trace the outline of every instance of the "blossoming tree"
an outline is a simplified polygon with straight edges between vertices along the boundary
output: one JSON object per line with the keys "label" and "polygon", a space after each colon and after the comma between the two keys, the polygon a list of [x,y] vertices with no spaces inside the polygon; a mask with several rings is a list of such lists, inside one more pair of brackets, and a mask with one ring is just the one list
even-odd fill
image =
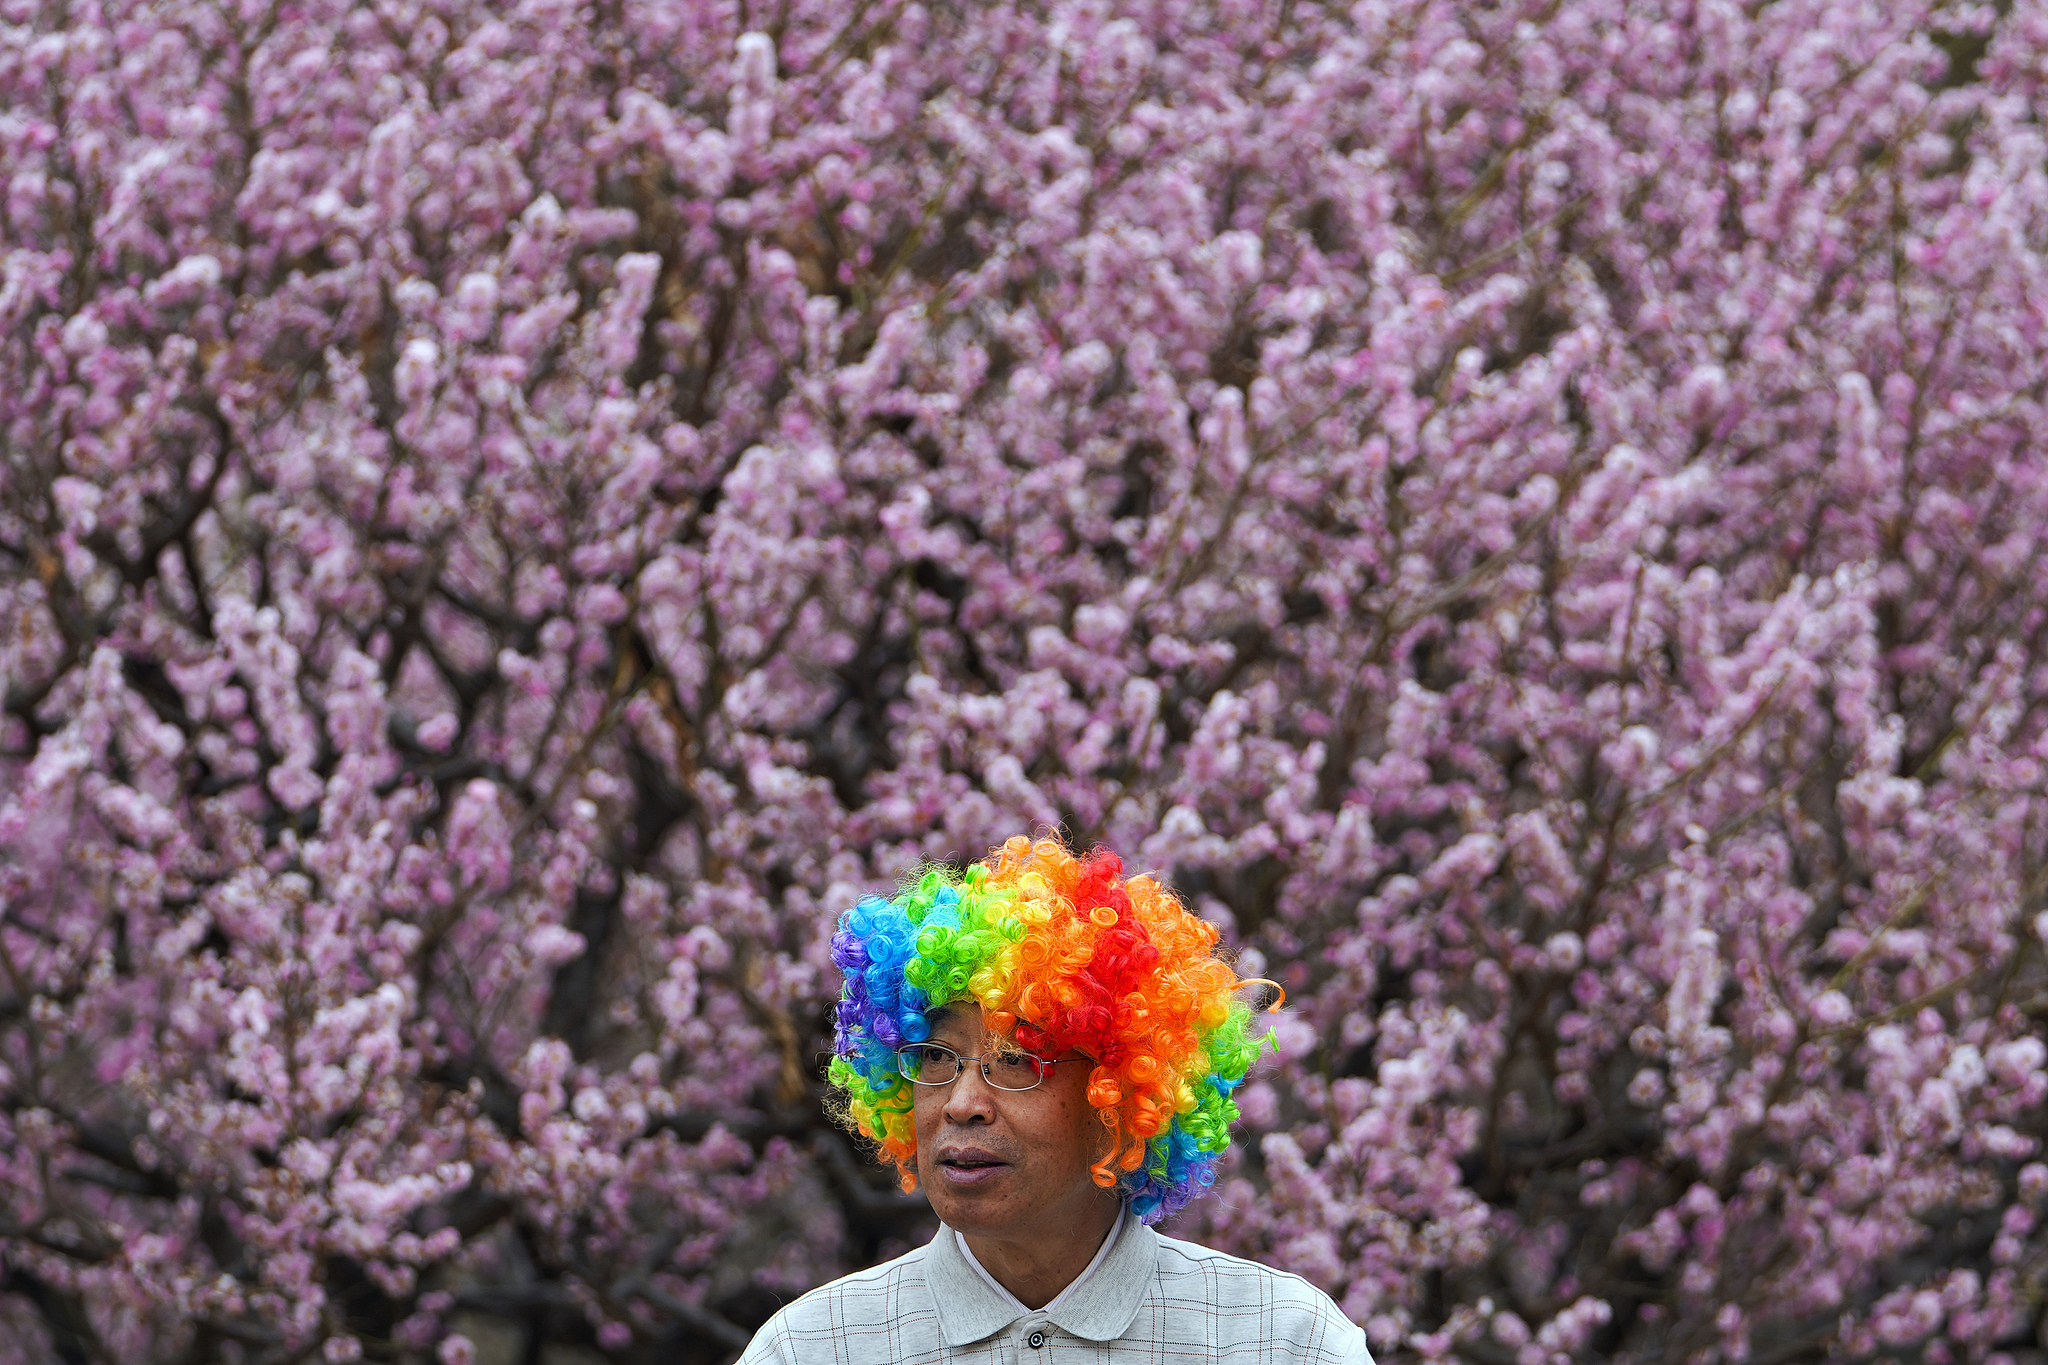
{"label": "blossoming tree", "polygon": [[2042,1234],[2048,703],[2048,142],[2048,6],[1923,0],[1028,0],[4,0],[0,41],[0,1358],[23,1361],[469,1360],[578,1342],[625,1360],[724,1360],[781,1298],[905,1246],[926,1218],[821,1113],[832,916],[915,867],[1050,825],[1166,878],[1292,998],[1220,1190],[1173,1229],[1296,1270],[1330,1291],[1393,1362],[1976,1360],[2035,1346],[2048,1259]]}

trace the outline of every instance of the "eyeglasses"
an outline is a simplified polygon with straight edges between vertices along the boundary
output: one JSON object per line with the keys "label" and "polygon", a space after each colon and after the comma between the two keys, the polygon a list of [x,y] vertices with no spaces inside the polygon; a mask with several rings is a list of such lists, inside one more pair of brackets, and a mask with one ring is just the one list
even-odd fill
{"label": "eyeglasses", "polygon": [[1048,1072],[1062,1059],[1046,1059],[1018,1049],[1005,1049],[980,1056],[965,1056],[946,1046],[934,1043],[923,1043],[900,1048],[896,1054],[900,1073],[917,1085],[942,1086],[951,1084],[957,1077],[963,1062],[978,1063],[983,1079],[995,1088],[1008,1091],[1025,1091],[1038,1087]]}

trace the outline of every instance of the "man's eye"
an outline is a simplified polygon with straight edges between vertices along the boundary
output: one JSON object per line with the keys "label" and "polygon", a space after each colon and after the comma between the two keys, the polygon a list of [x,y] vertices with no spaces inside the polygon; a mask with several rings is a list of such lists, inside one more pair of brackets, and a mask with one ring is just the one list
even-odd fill
{"label": "man's eye", "polygon": [[1034,1070],[1038,1060],[1030,1054],[1019,1051],[1005,1051],[996,1055],[995,1064],[1005,1069],[1022,1072]]}

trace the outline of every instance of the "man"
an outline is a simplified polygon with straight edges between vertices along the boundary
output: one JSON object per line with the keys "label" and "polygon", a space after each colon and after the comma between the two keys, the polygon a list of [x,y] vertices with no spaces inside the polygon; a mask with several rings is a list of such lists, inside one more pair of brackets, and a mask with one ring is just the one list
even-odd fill
{"label": "man", "polygon": [[1113,854],[1077,858],[1058,842],[1015,839],[959,877],[934,868],[893,899],[867,898],[843,917],[832,951],[845,976],[831,1074],[849,1123],[876,1141],[910,1188],[922,1183],[943,1226],[927,1247],[815,1290],[783,1309],[753,1338],[741,1365],[910,1365],[962,1361],[1300,1361],[1371,1365],[1363,1335],[1321,1292],[1295,1276],[1158,1234],[1149,1226],[1207,1187],[1237,1112],[1230,1099],[1260,1048],[1245,1035],[1250,1012],[1231,997],[1244,983],[1213,954],[1217,934],[1150,878],[1123,879]]}

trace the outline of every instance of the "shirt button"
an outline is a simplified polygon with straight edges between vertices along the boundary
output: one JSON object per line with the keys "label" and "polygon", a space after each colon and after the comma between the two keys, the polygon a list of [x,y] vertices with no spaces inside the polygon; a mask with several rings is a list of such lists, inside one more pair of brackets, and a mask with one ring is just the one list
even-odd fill
{"label": "shirt button", "polygon": [[1034,1349],[1042,1348],[1046,1344],[1047,1338],[1046,1333],[1041,1330],[1035,1330],[1027,1337],[1027,1344]]}

